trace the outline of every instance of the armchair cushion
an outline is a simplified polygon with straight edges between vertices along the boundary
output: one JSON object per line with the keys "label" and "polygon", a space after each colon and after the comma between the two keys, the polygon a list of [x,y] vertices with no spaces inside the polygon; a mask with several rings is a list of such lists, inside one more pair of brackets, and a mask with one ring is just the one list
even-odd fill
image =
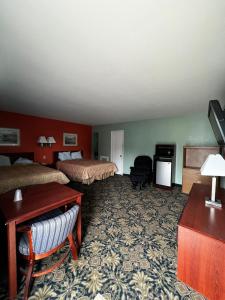
{"label": "armchair cushion", "polygon": [[152,173],[152,170],[146,167],[130,167],[131,172],[133,172],[138,173],[138,172],[143,174],[143,173],[147,174],[145,173],[150,174]]}

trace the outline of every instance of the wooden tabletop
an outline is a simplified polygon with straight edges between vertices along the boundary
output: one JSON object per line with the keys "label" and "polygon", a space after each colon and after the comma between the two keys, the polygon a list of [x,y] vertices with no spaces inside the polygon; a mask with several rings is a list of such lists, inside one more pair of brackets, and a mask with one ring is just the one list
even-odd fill
{"label": "wooden tabletop", "polygon": [[225,189],[217,189],[216,198],[221,200],[222,204],[222,209],[205,206],[205,196],[211,197],[211,186],[200,184],[194,184],[191,190],[188,201],[181,217],[178,225],[186,227],[198,232],[219,240],[225,242]]}
{"label": "wooden tabletop", "polygon": [[65,204],[71,202],[71,199],[76,198],[83,195],[83,194],[79,192],[64,185],[55,182],[35,185],[22,188],[21,187],[23,200],[17,202],[13,202],[15,190],[8,192],[4,194],[0,195],[0,212],[3,217],[6,224],[10,222],[14,221],[18,224],[24,221],[32,218],[45,212]]}

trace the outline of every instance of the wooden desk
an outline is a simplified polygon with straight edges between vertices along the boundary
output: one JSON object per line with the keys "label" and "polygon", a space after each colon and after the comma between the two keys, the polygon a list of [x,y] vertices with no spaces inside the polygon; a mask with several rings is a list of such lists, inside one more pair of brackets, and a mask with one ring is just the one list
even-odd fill
{"label": "wooden desk", "polygon": [[225,299],[225,215],[225,190],[221,189],[217,189],[217,198],[221,200],[223,205],[222,209],[218,209],[205,206],[205,196],[211,196],[211,187],[206,185],[194,184],[191,191],[189,198],[178,224],[178,264],[177,275],[178,279],[182,281],[211,300],[221,300]]}
{"label": "wooden desk", "polygon": [[[19,202],[13,202],[14,195],[14,191],[11,191],[0,196],[0,211],[4,219],[7,229],[8,251],[8,272],[9,294],[10,299],[15,299],[17,292],[17,273],[16,250],[16,225],[52,210],[70,203],[74,202],[81,206],[81,199],[82,193],[58,183],[49,183],[37,185],[22,188],[22,192],[23,200]],[[78,244],[81,245],[81,209],[78,216],[77,232],[78,240]]]}

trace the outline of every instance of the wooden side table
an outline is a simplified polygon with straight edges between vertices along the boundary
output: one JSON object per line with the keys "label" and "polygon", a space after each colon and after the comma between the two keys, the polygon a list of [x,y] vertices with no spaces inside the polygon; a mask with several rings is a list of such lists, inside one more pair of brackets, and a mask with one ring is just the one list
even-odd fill
{"label": "wooden side table", "polygon": [[39,163],[43,166],[45,166],[51,168],[55,168],[55,164],[53,163],[46,163],[43,162]]}

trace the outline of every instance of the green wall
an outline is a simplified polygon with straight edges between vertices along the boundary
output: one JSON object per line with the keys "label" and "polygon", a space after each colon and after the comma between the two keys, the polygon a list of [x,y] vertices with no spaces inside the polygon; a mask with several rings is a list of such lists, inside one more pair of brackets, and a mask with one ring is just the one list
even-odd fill
{"label": "green wall", "polygon": [[99,132],[99,155],[105,155],[110,156],[111,140],[111,130],[115,130],[124,129],[124,173],[129,175],[130,169],[133,164],[134,160],[137,155],[144,154],[150,155],[153,158],[156,143],[174,143],[177,145],[176,170],[175,182],[178,184],[182,184],[183,145],[213,146],[217,144],[212,129],[207,116],[207,112],[202,113],[195,113],[179,117],[156,119],[108,125],[98,126],[94,127],[93,132]]}

